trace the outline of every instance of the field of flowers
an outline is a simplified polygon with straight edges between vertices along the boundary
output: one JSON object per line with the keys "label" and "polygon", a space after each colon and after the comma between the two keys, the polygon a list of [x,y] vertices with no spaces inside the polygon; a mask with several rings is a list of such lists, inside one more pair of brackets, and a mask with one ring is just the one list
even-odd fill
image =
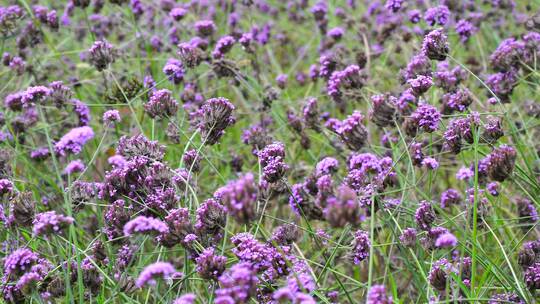
{"label": "field of flowers", "polygon": [[0,278],[0,303],[167,303],[180,304],[309,303],[536,303],[540,297],[540,114],[540,1],[519,0],[177,0],[3,0],[0,7]]}

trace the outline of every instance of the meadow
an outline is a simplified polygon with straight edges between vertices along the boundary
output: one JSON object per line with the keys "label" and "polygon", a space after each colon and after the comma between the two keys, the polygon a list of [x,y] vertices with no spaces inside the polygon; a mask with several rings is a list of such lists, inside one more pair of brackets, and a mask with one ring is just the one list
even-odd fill
{"label": "meadow", "polygon": [[519,0],[288,0],[2,0],[0,10],[0,303],[113,303],[232,304],[255,303],[369,303],[537,303],[540,298],[540,140],[540,71],[537,63],[540,52],[540,2]]}

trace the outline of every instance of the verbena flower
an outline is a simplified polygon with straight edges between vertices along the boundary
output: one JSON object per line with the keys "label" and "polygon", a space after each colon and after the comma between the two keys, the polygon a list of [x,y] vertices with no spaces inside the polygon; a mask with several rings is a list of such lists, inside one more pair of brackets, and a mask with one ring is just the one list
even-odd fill
{"label": "verbena flower", "polygon": [[206,248],[195,260],[197,264],[196,271],[202,278],[207,279],[217,280],[225,270],[226,266],[227,258],[223,256],[216,254],[214,248]]}
{"label": "verbena flower", "polygon": [[367,299],[366,303],[369,304],[390,304],[394,303],[392,297],[388,296],[386,293],[386,289],[384,285],[373,285],[369,290],[367,295]]}
{"label": "verbena flower", "polygon": [[254,270],[250,267],[248,263],[239,263],[232,266],[231,268],[219,277],[220,288],[215,291],[216,295],[215,302],[220,304],[231,303],[246,304],[255,295],[257,286],[259,281]]}
{"label": "verbena flower", "polygon": [[220,97],[218,98],[212,98],[206,101],[204,105],[197,111],[190,114],[192,123],[201,133],[204,143],[210,145],[216,144],[225,132],[225,129],[233,124],[237,120],[232,114],[235,108],[226,98]]}
{"label": "verbena flower", "polygon": [[167,233],[169,230],[168,226],[162,221],[155,218],[142,216],[138,216],[124,225],[123,231],[125,236],[130,236],[134,234],[144,234],[148,233],[155,234]]}
{"label": "verbena flower", "polygon": [[272,183],[279,181],[283,177],[285,173],[290,167],[284,162],[285,154],[285,149],[284,145],[280,142],[276,142],[268,145],[258,152],[259,161],[263,171],[263,177],[267,182]]}
{"label": "verbena flower", "polygon": [[361,230],[359,230],[354,233],[353,248],[351,254],[352,260],[354,264],[358,264],[364,260],[369,257],[371,244],[368,233]]}
{"label": "verbena flower", "polygon": [[108,42],[104,40],[99,40],[101,41],[96,41],[88,51],[90,56],[89,57],[90,63],[99,71],[106,69],[110,64],[114,62],[117,56],[116,50],[114,49],[113,45]]}
{"label": "verbena flower", "polygon": [[147,285],[156,285],[157,283],[156,279],[160,278],[165,280],[169,280],[180,277],[181,273],[177,272],[172,264],[165,262],[156,262],[145,267],[138,277],[135,284],[138,288],[142,288]]}
{"label": "verbena flower", "polygon": [[94,132],[91,128],[87,126],[83,126],[72,129],[62,137],[59,141],[55,143],[54,147],[56,153],[63,156],[67,153],[79,154],[82,150],[83,146],[91,139],[94,137]]}
{"label": "verbena flower", "polygon": [[220,202],[222,202],[226,209],[228,214],[234,217],[239,223],[248,223],[256,218],[256,207],[258,196],[258,188],[255,183],[253,174],[248,173],[243,175],[242,175],[236,180],[231,181],[225,186],[219,189],[217,196]]}
{"label": "verbena flower", "polygon": [[152,118],[170,118],[175,116],[178,109],[178,103],[172,96],[172,92],[166,89],[154,91],[150,97],[149,101],[144,105],[145,112]]}

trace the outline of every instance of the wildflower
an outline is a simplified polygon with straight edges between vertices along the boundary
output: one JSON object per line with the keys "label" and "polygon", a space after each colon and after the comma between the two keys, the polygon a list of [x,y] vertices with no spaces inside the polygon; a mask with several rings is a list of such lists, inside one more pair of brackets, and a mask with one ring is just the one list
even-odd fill
{"label": "wildflower", "polygon": [[33,223],[35,212],[35,202],[33,198],[33,193],[26,191],[17,193],[14,197],[10,199],[9,206],[10,204],[10,213],[9,222],[18,225],[24,226],[28,226]]}
{"label": "wildflower", "polygon": [[394,303],[392,297],[387,296],[386,291],[386,289],[384,285],[373,285],[368,292],[367,296],[367,300],[366,303],[369,304],[390,304]]}
{"label": "wildflower", "polygon": [[216,28],[215,23],[211,20],[200,20],[196,22],[195,21],[194,27],[198,34],[204,37],[210,36],[211,35],[215,32]]}
{"label": "wildflower", "polygon": [[447,233],[444,233],[439,236],[438,237],[435,242],[435,246],[441,248],[449,247],[453,247],[457,245],[457,240],[455,236],[451,233],[449,232],[445,232]]}
{"label": "wildflower", "polygon": [[442,193],[441,196],[441,200],[440,202],[441,208],[445,208],[450,206],[459,204],[461,202],[462,198],[458,191],[454,189],[448,189]]}
{"label": "wildflower", "polygon": [[163,72],[168,78],[172,83],[177,84],[181,83],[183,81],[185,72],[182,62],[178,60],[173,58],[169,58],[163,68]]}
{"label": "wildflower", "polygon": [[139,275],[135,283],[138,288],[142,288],[146,285],[154,285],[157,283],[155,279],[160,278],[167,280],[170,280],[174,278],[178,278],[182,273],[177,272],[172,264],[165,262],[156,262],[145,267],[143,271]]}
{"label": "wildflower", "polygon": [[352,252],[352,259],[354,264],[358,264],[362,261],[366,259],[369,255],[371,245],[368,234],[366,231],[359,230],[354,233],[353,247]]}
{"label": "wildflower", "polygon": [[276,77],[276,81],[277,85],[280,89],[284,89],[286,87],[288,78],[288,75],[284,74],[281,74]]}
{"label": "wildflower", "polygon": [[[331,130],[338,134],[344,143],[352,150],[357,151],[361,149],[366,143],[368,134],[366,129],[363,124],[364,117],[359,111],[355,111],[343,121],[329,121],[327,125]],[[335,126],[331,124],[335,122]]]}
{"label": "wildflower", "polygon": [[215,59],[219,59],[223,57],[224,55],[230,51],[236,42],[235,38],[231,36],[225,36],[221,38],[220,38],[216,44],[214,51],[212,53],[213,58]]}
{"label": "wildflower", "polygon": [[187,10],[181,7],[175,7],[169,12],[169,16],[175,20],[175,21],[179,21],[183,19],[188,12]]}
{"label": "wildflower", "polygon": [[21,248],[16,250],[7,256],[4,261],[4,273],[8,275],[13,275],[17,276],[22,274],[28,271],[38,260],[38,255],[29,249],[25,248]]}
{"label": "wildflower", "polygon": [[449,263],[447,259],[443,258],[438,260],[433,263],[430,271],[428,275],[428,280],[432,286],[436,289],[443,292],[446,288],[450,273],[451,272],[456,272],[453,266]]}
{"label": "wildflower", "polygon": [[461,42],[467,42],[472,35],[478,30],[472,23],[466,20],[462,19],[457,22],[457,23],[455,27],[456,32],[460,37]]}
{"label": "wildflower", "polygon": [[524,225],[526,229],[532,225],[534,225],[539,220],[539,216],[535,206],[534,205],[529,199],[525,198],[518,198],[516,202],[518,210],[519,221]]}
{"label": "wildflower", "polygon": [[487,172],[490,178],[496,181],[502,182],[506,179],[511,175],[515,165],[515,160],[517,155],[514,148],[506,145],[501,145],[500,147],[493,150],[486,158],[487,162]]}
{"label": "wildflower", "polygon": [[168,90],[164,89],[162,90],[158,90],[153,92],[151,96],[149,101],[144,106],[146,113],[152,118],[165,118],[174,117],[178,109],[178,102],[172,98],[172,92]]}
{"label": "wildflower", "polygon": [[399,239],[403,246],[409,247],[413,247],[416,243],[417,236],[417,232],[415,228],[408,228],[404,229]]}
{"label": "wildflower", "polygon": [[115,110],[107,110],[103,115],[103,121],[106,125],[111,126],[121,121],[121,119],[119,111]]}
{"label": "wildflower", "polygon": [[219,278],[220,288],[216,290],[216,296],[215,303],[232,303],[245,304],[249,302],[250,298],[254,296],[256,292],[256,288],[259,281],[255,273],[251,268],[248,263],[239,263],[232,266],[231,269],[222,274]]}
{"label": "wildflower", "polygon": [[409,122],[415,125],[420,129],[427,133],[431,133],[437,130],[439,126],[441,119],[441,115],[439,111],[434,107],[428,104],[422,103],[418,107],[409,119]]}
{"label": "wildflower", "polygon": [[182,157],[183,162],[185,166],[189,171],[194,172],[198,172],[200,169],[200,163],[201,159],[198,154],[198,150],[192,149],[187,151],[186,151]]}
{"label": "wildflower", "polygon": [[276,142],[266,146],[263,150],[258,152],[259,161],[261,166],[263,170],[263,177],[266,181],[270,183],[274,183],[278,181],[282,178],[289,167],[284,161],[285,155],[285,151],[284,146],[281,142]]}
{"label": "wildflower", "polygon": [[197,264],[196,270],[200,276],[204,279],[208,279],[217,280],[225,270],[227,258],[223,256],[216,254],[214,248],[206,248],[195,260]]}
{"label": "wildflower", "polygon": [[181,58],[182,64],[188,68],[193,68],[199,65],[202,61],[204,56],[204,52],[196,45],[192,43],[188,42],[185,42],[178,44],[178,48],[177,55]]}
{"label": "wildflower", "polygon": [[217,201],[213,199],[208,199],[200,205],[196,212],[196,219],[195,228],[204,234],[210,234],[215,235],[224,229],[226,220],[226,208],[221,204]]}
{"label": "wildflower", "polygon": [[447,6],[443,5],[438,6],[430,8],[425,12],[424,17],[425,20],[428,25],[433,26],[437,24],[437,25],[444,26],[448,22],[450,14],[450,11]]}
{"label": "wildflower", "polygon": [[539,289],[540,289],[540,263],[536,263],[529,267],[525,270],[524,279],[526,284],[529,289],[533,291]]}
{"label": "wildflower", "polygon": [[435,213],[430,203],[426,201],[422,201],[417,209],[415,213],[415,216],[416,222],[419,228],[423,230],[428,230],[431,226],[435,219]]}
{"label": "wildflower", "polygon": [[382,94],[378,95],[373,95],[370,99],[372,103],[372,108],[369,113],[371,120],[378,126],[383,127],[388,126],[392,126],[397,119],[397,114],[396,107],[397,101],[396,97],[392,96],[388,94]]}
{"label": "wildflower", "polygon": [[433,81],[431,77],[422,75],[418,75],[416,78],[410,79],[407,81],[415,95],[419,96],[423,94],[429,90],[433,84]]}
{"label": "wildflower", "polygon": [[499,194],[499,184],[496,182],[492,182],[487,184],[486,188],[490,194],[494,196],[498,196]]}
{"label": "wildflower", "polygon": [[218,98],[212,98],[206,101],[200,110],[190,114],[192,123],[200,132],[205,144],[211,145],[216,144],[224,133],[226,128],[234,123],[236,120],[232,113],[236,109],[226,98],[220,97]]}
{"label": "wildflower", "polygon": [[499,294],[494,295],[489,299],[488,304],[495,304],[510,303],[525,304],[525,302],[520,299],[520,297],[513,293],[503,293]]}
{"label": "wildflower", "polygon": [[174,301],[173,304],[194,304],[195,302],[196,297],[195,294],[191,293],[188,293],[181,296]]}
{"label": "wildflower", "polygon": [[334,173],[339,169],[339,162],[337,159],[330,157],[325,157],[320,161],[316,164],[315,171],[316,176],[320,177],[321,176]]}
{"label": "wildflower", "polygon": [[225,207],[228,213],[241,223],[247,223],[254,219],[256,215],[256,206],[258,194],[258,189],[255,183],[253,174],[249,173],[240,176],[237,180],[231,181],[225,186],[219,189],[219,199]]}
{"label": "wildflower", "polygon": [[55,152],[63,156],[68,152],[75,154],[79,154],[82,150],[82,148],[88,141],[94,137],[94,133],[92,129],[88,126],[84,126],[72,129],[61,138],[54,146]]}
{"label": "wildflower", "polygon": [[26,106],[30,106],[32,104],[38,103],[42,103],[46,98],[52,94],[52,90],[44,86],[34,86],[28,88],[23,92],[21,100],[22,104]]}
{"label": "wildflower", "polygon": [[337,194],[328,198],[326,202],[327,206],[324,210],[325,217],[332,227],[342,227],[349,223],[353,225],[359,224],[362,218],[360,214],[360,206],[357,200],[357,196],[354,190],[345,185],[341,185],[337,190]]}
{"label": "wildflower", "polygon": [[13,184],[10,180],[2,178],[1,180],[0,178],[0,196],[4,194],[8,194],[12,192],[13,190]]}
{"label": "wildflower", "polygon": [[291,223],[289,224],[285,224],[277,227],[273,232],[271,237],[270,242],[274,242],[279,245],[289,245],[294,242],[298,240],[302,236],[302,232],[295,223]]}
{"label": "wildflower", "polygon": [[442,61],[446,59],[446,56],[449,52],[449,45],[447,40],[447,36],[444,34],[442,30],[438,29],[439,30],[434,30],[427,34],[424,38],[422,46],[422,53],[430,59],[435,60]]}
{"label": "wildflower", "polygon": [[154,233],[156,234],[167,233],[169,230],[168,226],[160,220],[155,218],[142,216],[138,216],[125,224],[123,230],[125,236],[130,236],[137,233]]}
{"label": "wildflower", "polygon": [[82,160],[79,159],[71,161],[64,169],[64,174],[69,175],[71,175],[77,172],[81,172],[85,170],[86,167]]}
{"label": "wildflower", "polygon": [[99,40],[101,41],[96,41],[88,51],[90,56],[89,59],[91,64],[99,71],[106,69],[110,64],[114,62],[117,56],[116,51],[113,46],[113,45],[104,40]]}
{"label": "wildflower", "polygon": [[33,231],[34,235],[39,236],[49,234],[57,234],[59,233],[74,222],[74,219],[71,217],[58,214],[54,211],[49,211],[37,214],[33,222]]}
{"label": "wildflower", "polygon": [[437,160],[431,157],[427,157],[422,160],[422,165],[431,170],[434,170],[438,168],[439,166],[439,164]]}

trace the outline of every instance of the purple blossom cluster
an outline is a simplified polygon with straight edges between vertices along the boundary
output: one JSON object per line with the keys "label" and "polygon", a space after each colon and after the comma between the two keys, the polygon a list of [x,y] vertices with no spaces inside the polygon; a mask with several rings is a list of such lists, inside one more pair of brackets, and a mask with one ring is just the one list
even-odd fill
{"label": "purple blossom cluster", "polygon": [[540,16],[538,3],[506,0],[482,1],[340,1],[196,0],[188,1],[96,0],[34,1],[0,5],[0,99],[0,212],[2,260],[0,290],[1,303],[114,302],[195,304],[268,303],[437,303],[441,302],[534,303],[540,292],[540,253],[538,201],[540,190],[538,74],[540,47]]}

